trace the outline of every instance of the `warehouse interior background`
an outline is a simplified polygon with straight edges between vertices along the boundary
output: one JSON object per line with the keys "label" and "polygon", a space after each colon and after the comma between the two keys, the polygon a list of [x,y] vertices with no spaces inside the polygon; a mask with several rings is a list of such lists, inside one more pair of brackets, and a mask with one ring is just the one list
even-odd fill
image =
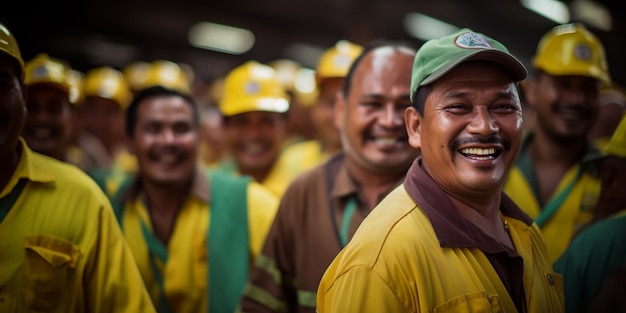
{"label": "warehouse interior background", "polygon": [[[452,27],[468,27],[502,41],[523,63],[528,66],[541,36],[560,21],[583,22],[604,44],[613,81],[622,86],[626,85],[626,30],[626,20],[619,0],[474,0],[470,1],[440,0],[274,0],[270,1],[240,0],[221,1],[209,0],[126,0],[90,1],[69,0],[65,1],[19,1],[0,13],[0,18],[16,35],[25,61],[42,52],[67,61],[75,68],[83,72],[97,66],[108,65],[121,69],[132,62],[164,59],[190,65],[197,80],[205,85],[223,76],[231,69],[250,59],[266,63],[281,58],[292,59],[309,68],[314,69],[318,58],[325,49],[342,39],[362,44],[381,38],[411,42],[418,46],[431,36],[448,33]],[[198,38],[211,39],[212,42],[197,43]],[[562,14],[549,18],[543,16],[554,12]],[[531,9],[535,5],[542,6],[537,9]]]}

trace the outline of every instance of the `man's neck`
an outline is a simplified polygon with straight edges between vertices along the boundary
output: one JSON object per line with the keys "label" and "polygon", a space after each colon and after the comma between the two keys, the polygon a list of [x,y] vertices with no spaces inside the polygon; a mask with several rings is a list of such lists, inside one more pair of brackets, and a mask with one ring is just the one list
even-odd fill
{"label": "man's neck", "polygon": [[277,161],[274,161],[270,167],[258,169],[252,169],[240,168],[239,170],[241,175],[246,175],[251,177],[257,182],[262,183],[267,177],[270,173]]}
{"label": "man's neck", "polygon": [[148,205],[150,211],[159,214],[177,210],[187,198],[191,191],[191,181],[187,184],[178,186],[168,185],[162,185],[151,182],[144,179],[142,182],[142,190]]}
{"label": "man's neck", "polygon": [[[450,196],[451,200],[461,215],[467,220],[481,229],[489,236],[513,250],[515,249],[512,241],[508,234],[508,226],[505,218],[501,216],[500,212],[501,198],[501,193],[499,191],[490,195],[474,197],[469,197],[463,200]],[[469,198],[477,199],[468,201]]]}
{"label": "man's neck", "polygon": [[584,152],[586,142],[584,139],[574,143],[565,145],[550,138],[544,132],[536,132],[531,143],[531,151],[534,164],[546,164],[546,163],[566,165],[568,167],[580,161]]}
{"label": "man's neck", "polygon": [[165,185],[161,185],[143,180],[142,184],[144,199],[144,203],[149,213],[153,229],[155,234],[164,245],[167,245],[172,234],[178,212],[183,206],[191,191],[191,181],[187,184],[179,186]]}
{"label": "man's neck", "polygon": [[369,208],[372,209],[378,202],[380,195],[388,192],[400,182],[404,178],[406,171],[395,173],[387,173],[383,174],[378,172],[370,171],[360,166],[353,160],[346,156],[345,165],[350,176],[358,185],[362,195],[365,199]]}

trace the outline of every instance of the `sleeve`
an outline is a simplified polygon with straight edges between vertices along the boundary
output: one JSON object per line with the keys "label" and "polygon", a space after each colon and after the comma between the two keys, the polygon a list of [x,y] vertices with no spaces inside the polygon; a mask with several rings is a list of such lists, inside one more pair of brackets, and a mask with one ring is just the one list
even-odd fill
{"label": "sleeve", "polygon": [[105,200],[100,207],[97,225],[94,229],[97,233],[90,251],[87,256],[87,271],[84,278],[87,298],[86,304],[88,312],[148,312],[156,312],[152,303],[134,259],[119,227],[109,203]]}
{"label": "sleeve", "polygon": [[337,265],[340,263],[335,260],[324,275],[320,284],[317,295],[317,312],[321,313],[344,312],[408,312],[396,295],[386,282],[373,270],[369,267],[365,266],[355,266],[342,273],[337,274]]}
{"label": "sleeve", "polygon": [[286,215],[292,208],[293,204],[289,202],[290,194],[289,189],[285,194],[265,241],[261,253],[257,258],[251,271],[250,278],[245,290],[241,305],[241,312],[291,312],[296,311],[297,301],[296,291],[293,285],[293,265],[291,259],[293,252],[291,239],[292,239],[291,223]]}

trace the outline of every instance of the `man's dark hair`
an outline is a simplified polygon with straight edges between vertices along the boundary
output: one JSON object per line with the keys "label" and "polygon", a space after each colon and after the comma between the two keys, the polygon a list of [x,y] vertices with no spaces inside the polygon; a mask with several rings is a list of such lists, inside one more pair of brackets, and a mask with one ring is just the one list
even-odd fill
{"label": "man's dark hair", "polygon": [[414,95],[412,103],[412,107],[418,112],[420,116],[423,116],[424,112],[425,102],[429,94],[431,93],[432,89],[432,84],[431,84],[424,86],[420,86],[417,90],[416,94]]}
{"label": "man's dark hair", "polygon": [[359,65],[366,56],[372,51],[379,48],[384,47],[390,47],[395,50],[404,49],[409,49],[416,53],[417,47],[407,42],[401,41],[390,41],[381,39],[372,41],[366,45],[361,53],[353,62],[350,67],[347,75],[343,83],[343,97],[347,99],[351,88],[351,83],[353,79],[355,72]]}
{"label": "man's dark hair", "polygon": [[194,124],[197,126],[199,125],[199,114],[198,109],[191,97],[178,91],[160,86],[154,86],[143,89],[136,94],[128,107],[126,111],[125,129],[126,133],[129,137],[134,137],[135,129],[138,117],[138,110],[139,106],[144,100],[156,97],[164,97],[171,96],[183,98],[187,104],[188,103],[192,110],[192,116]]}

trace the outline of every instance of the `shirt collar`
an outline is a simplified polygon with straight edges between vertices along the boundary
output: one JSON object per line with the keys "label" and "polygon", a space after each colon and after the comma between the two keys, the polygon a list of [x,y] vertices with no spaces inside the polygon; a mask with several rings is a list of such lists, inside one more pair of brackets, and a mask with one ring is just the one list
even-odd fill
{"label": "shirt collar", "polygon": [[333,182],[332,186],[331,195],[334,198],[343,198],[347,197],[351,195],[357,195],[359,190],[357,185],[352,178],[351,178],[345,165],[344,159],[342,156],[338,165],[332,164],[329,166],[334,167],[339,166],[339,169],[331,169],[331,171],[336,170],[337,175]]}
{"label": "shirt collar", "polygon": [[[54,183],[54,177],[46,167],[46,164],[42,163],[40,158],[35,157],[36,152],[32,151],[28,146],[24,139],[21,136],[18,141],[17,149],[20,151],[20,157],[16,168],[11,178],[5,187],[0,193],[1,198],[7,193],[10,192],[20,179],[26,179],[30,181],[41,183]],[[42,155],[43,159],[48,157]]]}
{"label": "shirt collar", "polygon": [[[421,157],[418,157],[408,171],[404,183],[406,190],[416,204],[421,208],[431,221],[435,232],[440,242],[441,246],[456,247],[474,247],[478,246],[478,241],[481,240],[480,236],[475,235],[476,227],[472,227],[459,212],[443,189],[436,183],[424,169],[421,162]],[[500,211],[502,215],[514,218],[519,220],[530,226],[532,224],[532,220],[518,208],[509,197],[502,193],[502,198],[500,206]]]}
{"label": "shirt collar", "polygon": [[[345,153],[339,153],[332,156],[327,165],[327,169],[329,173],[337,173],[332,181],[330,194],[332,198],[337,199],[344,200],[351,196],[356,196],[360,203],[365,203],[363,199],[357,182],[352,177],[345,164]],[[389,189],[387,192],[377,195],[377,204],[390,192],[396,187]],[[400,178],[395,186],[399,185],[404,181]],[[369,210],[373,208],[368,208]]]}

